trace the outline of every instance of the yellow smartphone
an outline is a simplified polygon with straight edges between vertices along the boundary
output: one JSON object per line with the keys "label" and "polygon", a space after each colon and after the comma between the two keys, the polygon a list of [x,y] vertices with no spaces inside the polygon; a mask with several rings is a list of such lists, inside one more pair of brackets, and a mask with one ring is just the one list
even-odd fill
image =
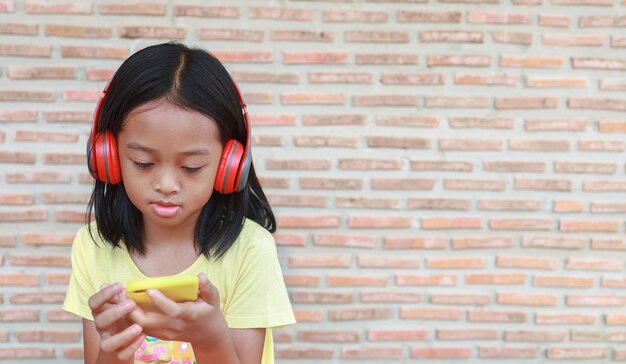
{"label": "yellow smartphone", "polygon": [[165,276],[150,278],[140,279],[129,282],[126,287],[127,297],[135,301],[140,307],[153,307],[154,304],[151,298],[147,295],[146,290],[151,289],[157,289],[170,299],[176,302],[194,301],[198,299],[199,280],[197,276],[190,274],[179,274],[177,275]]}

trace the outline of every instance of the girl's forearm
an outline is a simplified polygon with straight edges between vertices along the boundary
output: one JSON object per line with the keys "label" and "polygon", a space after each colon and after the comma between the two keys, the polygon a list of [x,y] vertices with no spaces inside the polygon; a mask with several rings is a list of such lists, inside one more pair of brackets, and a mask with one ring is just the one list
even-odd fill
{"label": "girl's forearm", "polygon": [[222,324],[218,334],[211,338],[206,338],[200,342],[192,343],[194,354],[198,364],[218,363],[231,364],[241,364],[237,354],[231,332],[222,316]]}

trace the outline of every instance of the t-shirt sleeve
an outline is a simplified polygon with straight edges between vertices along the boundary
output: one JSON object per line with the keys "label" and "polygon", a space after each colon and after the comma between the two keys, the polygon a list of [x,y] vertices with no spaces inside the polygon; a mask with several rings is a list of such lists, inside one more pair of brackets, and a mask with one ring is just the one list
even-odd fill
{"label": "t-shirt sleeve", "polygon": [[64,310],[75,314],[89,320],[94,320],[88,304],[88,299],[97,291],[90,282],[88,267],[89,254],[87,250],[88,246],[92,241],[86,227],[82,227],[76,235],[72,245],[71,254],[72,270],[63,307]]}
{"label": "t-shirt sleeve", "polygon": [[236,280],[232,298],[223,312],[229,328],[273,328],[292,324],[296,322],[285,285],[277,254],[275,243],[271,235],[267,234],[243,254],[241,265]]}

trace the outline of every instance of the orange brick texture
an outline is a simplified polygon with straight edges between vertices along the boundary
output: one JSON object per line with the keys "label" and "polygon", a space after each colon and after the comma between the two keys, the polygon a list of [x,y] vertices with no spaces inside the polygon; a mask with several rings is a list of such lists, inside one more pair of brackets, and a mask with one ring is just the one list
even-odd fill
{"label": "orange brick texture", "polygon": [[83,355],[80,319],[61,310],[70,271],[69,252],[74,233],[83,222],[92,180],[86,170],[84,153],[94,104],[102,87],[125,58],[145,46],[173,39],[207,49],[222,60],[244,93],[251,117],[254,163],[277,217],[279,258],[299,324],[274,331],[277,363],[407,362],[537,363],[568,362],[608,363],[626,360],[626,0],[337,0],[233,1],[0,0],[0,363],[80,363]]}

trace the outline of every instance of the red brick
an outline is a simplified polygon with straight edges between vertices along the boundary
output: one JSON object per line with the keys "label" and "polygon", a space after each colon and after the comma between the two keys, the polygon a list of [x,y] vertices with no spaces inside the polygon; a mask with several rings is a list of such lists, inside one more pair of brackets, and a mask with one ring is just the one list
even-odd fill
{"label": "red brick", "polygon": [[529,55],[531,56],[523,55],[501,55],[499,61],[500,67],[510,67],[533,68],[561,68],[563,65],[563,59],[559,56],[549,56]]}
{"label": "red brick", "polygon": [[452,243],[452,248],[456,250],[459,249],[490,249],[507,248],[511,247],[512,243],[512,237],[503,237],[493,236],[491,237],[457,237],[453,238]]}
{"label": "red brick", "polygon": [[278,6],[267,7],[251,6],[248,10],[250,19],[270,19],[277,20],[300,21],[313,21],[315,17],[315,10],[311,9],[293,8],[278,7]]}
{"label": "red brick", "polygon": [[429,302],[433,304],[461,305],[484,306],[490,304],[491,300],[491,295],[487,294],[456,294],[452,293],[448,294],[436,293],[431,293]]}
{"label": "red brick", "polygon": [[549,331],[547,330],[506,330],[504,334],[504,340],[514,342],[561,342],[566,340],[567,336],[567,331],[563,330],[556,331],[556,330]]}
{"label": "red brick", "polygon": [[626,181],[596,180],[592,181],[583,181],[583,190],[589,192],[622,192],[626,191]]}
{"label": "red brick", "polygon": [[410,35],[409,31],[398,30],[394,31],[373,30],[369,31],[361,30],[363,31],[349,31],[351,30],[345,32],[344,41],[347,43],[362,43],[366,42],[375,43],[408,43],[410,40]]}
{"label": "red brick", "polygon": [[467,258],[463,257],[455,257],[451,258],[445,257],[428,257],[426,260],[426,267],[430,269],[481,269],[486,267],[486,262],[483,258],[477,257],[474,258],[470,257]]}
{"label": "red brick", "polygon": [[288,257],[289,267],[308,268],[350,268],[352,259],[350,255],[323,255],[317,254],[315,255],[309,254],[303,255],[291,255]]}
{"label": "red brick", "polygon": [[532,19],[530,15],[526,13],[517,12],[519,13],[510,12],[494,11],[474,10],[468,12],[467,19],[468,23],[483,24],[530,24]]}
{"label": "red brick", "polygon": [[444,321],[460,321],[464,312],[460,309],[454,308],[427,307],[400,307],[400,318],[405,319],[429,320]]}
{"label": "red brick", "polygon": [[503,305],[510,305],[533,306],[545,306],[556,307],[558,296],[549,294],[529,293],[505,292],[499,292],[497,295],[497,303]]}
{"label": "red brick", "polygon": [[114,2],[100,3],[98,6],[99,13],[103,15],[134,15],[157,16],[166,14],[167,6],[166,4],[161,4],[151,1],[152,2],[134,3],[112,3]]}
{"label": "red brick", "polygon": [[[573,97],[569,97],[567,101],[568,108],[573,109],[602,110],[613,111],[626,111],[626,99],[611,98]],[[626,132],[626,122],[620,121],[613,122],[611,121],[604,121],[614,125],[612,126],[618,128],[609,132]],[[601,121],[599,127],[602,132],[606,130],[606,125],[603,125],[603,121]]]}
{"label": "red brick", "polygon": [[44,117],[45,121],[49,123],[91,123],[92,116],[92,112],[82,111],[44,111]]}
{"label": "red brick", "polygon": [[372,73],[354,72],[308,72],[308,79],[309,83],[314,84],[372,84]]}
{"label": "red brick", "polygon": [[331,161],[327,159],[307,159],[300,158],[296,159],[265,159],[265,165],[266,169],[271,170],[326,170],[330,169]]}
{"label": "red brick", "polygon": [[531,200],[527,199],[521,200],[501,200],[483,199],[478,200],[478,210],[495,211],[539,211],[541,208],[541,200]]}
{"label": "red brick", "polygon": [[408,209],[433,210],[442,210],[465,211],[469,210],[471,207],[471,200],[467,199],[458,199],[436,198],[408,198]]}
{"label": "red brick", "polygon": [[450,55],[440,54],[432,54],[428,56],[427,61],[428,67],[447,66],[478,67],[489,67],[491,64],[491,55],[462,55],[454,54]]}
{"label": "red brick", "polygon": [[[512,87],[516,86],[518,77],[504,73],[502,74],[454,74],[454,84],[459,85],[493,86],[507,86]],[[489,124],[485,123],[485,127],[502,128],[510,129],[512,126],[509,119],[501,118],[503,119],[494,119],[494,121]]]}
{"label": "red brick", "polygon": [[617,251],[626,250],[626,239],[614,238],[592,238],[592,249],[601,250],[615,250]]}
{"label": "red brick", "polygon": [[437,171],[460,172],[471,172],[473,169],[473,165],[471,162],[457,161],[441,161],[415,160],[411,160],[411,171]]}
{"label": "red brick", "polygon": [[0,322],[39,322],[39,311],[31,309],[4,309],[0,311]]}
{"label": "red brick", "polygon": [[0,359],[51,359],[55,358],[55,348],[25,347],[22,346],[18,347],[0,348]]}
{"label": "red brick", "polygon": [[619,259],[612,259],[590,258],[576,258],[572,257],[567,259],[567,264],[565,264],[565,269],[570,270],[582,270],[605,271],[620,271],[624,269],[624,261]]}
{"label": "red brick", "polygon": [[572,57],[572,69],[587,69],[610,70],[622,70],[626,69],[626,62],[620,59],[603,58],[585,57]]}
{"label": "red brick", "polygon": [[335,40],[335,33],[328,31],[304,30],[270,30],[270,40],[276,42],[284,41],[301,42],[314,42],[333,43]]}
{"label": "red brick", "polygon": [[239,17],[239,8],[235,6],[221,6],[199,5],[174,5],[174,15],[178,17],[194,17],[217,18],[230,18],[230,19]]}
{"label": "red brick", "polygon": [[[530,46],[533,42],[533,32],[520,32],[498,31],[494,31],[490,34],[492,34],[493,41],[496,43],[511,44]],[[514,75],[512,78],[517,79]]]}
{"label": "red brick", "polygon": [[343,105],[346,101],[346,97],[345,93],[339,92],[314,92],[305,91],[301,92],[281,93],[280,97],[282,105]]}
{"label": "red brick", "polygon": [[536,316],[536,323],[540,325],[543,324],[551,324],[580,325],[591,325],[595,324],[596,320],[596,315],[594,314],[577,313],[563,312],[537,312],[535,318]]}
{"label": "red brick", "polygon": [[498,330],[494,329],[487,329],[469,328],[465,329],[455,328],[447,328],[445,329],[436,329],[436,339],[441,341],[452,340],[496,340],[498,336]]}
{"label": "red brick", "polygon": [[303,114],[302,117],[302,124],[305,126],[323,126],[346,125],[354,125],[356,126],[365,124],[367,116],[363,114],[326,114],[322,115],[310,114]]}
{"label": "red brick", "polygon": [[482,108],[480,109],[488,108],[491,102],[489,97],[479,96],[426,96],[424,106],[427,108],[444,108],[448,109],[459,108],[464,109],[466,108],[473,109]]}
{"label": "red brick", "polygon": [[566,15],[554,14],[539,14],[538,24],[541,26],[549,27],[564,28],[568,28],[570,23],[570,17]]}
{"label": "red brick", "polygon": [[135,39],[137,38],[176,39],[184,39],[186,35],[186,29],[182,27],[158,26],[149,26],[144,25],[140,26],[128,26],[118,27],[118,37],[123,38]]}
{"label": "red brick", "polygon": [[537,358],[539,350],[539,347],[492,347],[478,346],[478,357],[491,359],[495,358],[506,359],[524,359]]}
{"label": "red brick", "polygon": [[404,291],[404,290],[393,291],[388,288],[380,291],[363,291],[359,292],[359,301],[362,303],[417,303],[422,302],[422,294],[420,293]]}
{"label": "red brick", "polygon": [[365,308],[353,307],[354,308],[331,309],[328,310],[328,319],[331,321],[344,321],[367,320],[379,320],[390,319],[392,316],[392,308],[386,307],[369,307]]}
{"label": "red brick", "polygon": [[293,144],[298,147],[305,147],[316,148],[320,147],[337,148],[357,148],[359,143],[358,137],[325,136],[300,135],[293,137]]}
{"label": "red brick", "polygon": [[444,179],[443,184],[445,189],[448,190],[473,191],[471,190],[480,191],[503,191],[506,187],[506,180],[482,179],[483,180],[475,179]]}
{"label": "red brick", "polygon": [[338,168],[341,170],[402,170],[403,161],[399,159],[387,159],[373,158],[369,159],[361,158],[340,158],[338,161]]}
{"label": "red brick", "polygon": [[426,138],[416,137],[405,137],[383,136],[368,136],[367,139],[368,146],[371,148],[391,148],[414,149],[430,149],[431,145],[431,140]]}
{"label": "red brick", "polygon": [[527,172],[531,173],[536,172],[545,172],[546,168],[546,162],[515,161],[483,161],[483,170],[491,172],[509,172],[513,173],[520,172]]}
{"label": "red brick", "polygon": [[472,273],[465,275],[465,281],[467,285],[475,285],[473,284],[482,285],[517,285],[524,284],[526,280],[527,275],[524,273]]}
{"label": "red brick", "polygon": [[47,221],[47,212],[45,209],[31,208],[33,209],[9,210],[4,210],[0,211],[0,222],[26,222]]}
{"label": "red brick", "polygon": [[53,24],[45,24],[45,35],[48,36],[69,37],[76,38],[110,38],[112,33],[111,27],[88,26]]}
{"label": "red brick", "polygon": [[608,348],[586,347],[548,347],[546,350],[546,355],[549,360],[559,359],[603,359],[608,357]]}
{"label": "red brick", "polygon": [[357,274],[349,275],[340,275],[328,274],[326,278],[326,283],[327,287],[359,286],[388,286],[388,277],[385,275],[366,275],[362,274],[356,275]]}
{"label": "red brick", "polygon": [[618,202],[592,202],[591,207],[591,213],[617,213],[626,212],[626,203]]}
{"label": "red brick", "polygon": [[6,122],[4,121],[15,122],[32,122],[37,121],[38,115],[37,117],[38,112],[35,110],[21,110],[14,109],[10,110],[6,110],[0,111],[0,122]]}
{"label": "red brick", "polygon": [[380,228],[410,228],[412,225],[412,218],[403,216],[348,216],[348,228],[373,228],[375,229]]}
{"label": "red brick", "polygon": [[571,288],[592,288],[594,284],[594,277],[587,277],[565,276],[564,275],[558,276],[549,276],[535,275],[533,278],[533,286],[538,287],[548,287]]}
{"label": "red brick", "polygon": [[439,42],[452,43],[484,43],[484,31],[450,30],[433,30],[431,31],[419,31],[419,41],[423,43]]}
{"label": "red brick", "polygon": [[400,116],[394,116],[378,115],[376,121],[376,125],[391,126],[416,127],[429,128],[435,128],[439,126],[439,120],[437,117],[427,116],[412,115]]}
{"label": "red brick", "polygon": [[261,30],[241,29],[222,28],[199,28],[196,33],[199,40],[222,40],[235,41],[258,42],[264,41],[264,32]]}
{"label": "red brick", "polygon": [[568,249],[575,250],[584,249],[588,244],[589,239],[582,237],[558,236],[534,236],[530,237],[525,237],[523,241],[522,246],[526,248],[538,248],[561,249]]}
{"label": "red brick", "polygon": [[349,10],[327,10],[323,12],[323,22],[340,23],[347,23],[351,22],[364,23],[387,23],[389,16],[386,11],[360,10],[351,9]]}
{"label": "red brick", "polygon": [[54,309],[52,310],[48,310],[45,315],[48,322],[82,322],[82,318],[74,314],[68,312],[61,309]]}
{"label": "red brick", "polygon": [[565,300],[565,304],[569,306],[582,307],[622,307],[626,305],[626,297],[611,295],[596,295],[598,294],[590,295],[575,295],[571,294],[566,296]]}
{"label": "red brick", "polygon": [[28,14],[61,14],[84,15],[90,15],[92,12],[92,4],[89,2],[73,2],[73,1],[49,3],[41,1],[26,0],[24,7],[25,12]]}
{"label": "red brick", "polygon": [[298,335],[298,340],[302,342],[312,342],[335,343],[355,343],[360,341],[360,335],[358,331],[354,331],[336,330],[332,331],[328,330],[299,330]]}
{"label": "red brick", "polygon": [[401,329],[369,329],[367,338],[371,341],[424,341],[428,340],[429,334],[427,330]]}
{"label": "red brick", "polygon": [[15,8],[15,0],[1,0],[0,3],[0,12],[5,13],[10,13],[14,12]]}
{"label": "red brick", "polygon": [[446,249],[448,239],[441,237],[423,237],[385,237],[383,245],[385,249]]}
{"label": "red brick", "polygon": [[302,309],[294,308],[294,314],[298,322],[318,322],[322,321],[324,315],[322,311],[318,309]]}
{"label": "red brick", "polygon": [[352,105],[356,107],[357,106],[363,107],[382,106],[415,106],[419,103],[419,99],[417,95],[397,94],[392,95],[380,94],[376,94],[374,95],[356,95],[352,97]]}
{"label": "red brick", "polygon": [[541,230],[553,230],[554,222],[552,218],[542,218],[538,217],[536,218],[490,218],[489,225],[490,229],[495,230],[530,230],[534,231]]}
{"label": "red brick", "polygon": [[39,275],[30,273],[0,273],[0,285],[5,286],[39,286]]}
{"label": "red brick", "polygon": [[454,286],[457,284],[458,278],[456,275],[450,274],[396,274],[396,285],[399,286]]}
{"label": "red brick", "polygon": [[411,350],[411,358],[418,359],[469,359],[472,355],[472,349],[469,347],[439,347],[421,348],[413,347]]}
{"label": "red brick", "polygon": [[576,342],[624,342],[626,339],[626,332],[622,331],[605,332],[601,331],[583,330],[572,330],[571,335],[571,341]]}
{"label": "red brick", "polygon": [[348,60],[348,52],[331,51],[325,52],[289,52],[285,51],[283,54],[283,62],[286,64],[345,64]]}
{"label": "red brick", "polygon": [[503,151],[503,140],[491,139],[490,140],[486,139],[478,140],[474,139],[439,139],[439,149],[443,151]]}
{"label": "red brick", "polygon": [[[12,235],[0,234],[0,247],[15,247],[16,245],[16,241],[15,236]],[[0,262],[0,266],[2,265]]]}
{"label": "red brick", "polygon": [[59,303],[63,303],[66,293],[65,291],[61,291],[57,292],[48,291],[46,292],[28,292],[12,293],[10,296],[9,302],[16,305],[21,304],[42,304]]}
{"label": "red brick", "polygon": [[116,59],[124,59],[128,57],[129,51],[127,47],[121,46],[78,46],[60,45],[62,58],[81,58]]}
{"label": "red brick", "polygon": [[326,207],[326,197],[322,196],[293,195],[282,195],[268,194],[267,196],[268,200],[272,206],[292,206],[315,207]]}
{"label": "red brick", "polygon": [[78,346],[80,347],[65,347],[63,350],[63,356],[64,358],[73,359],[82,359],[84,356],[84,350],[82,346]]}
{"label": "red brick", "polygon": [[467,314],[467,320],[470,322],[476,322],[483,323],[481,322],[502,323],[523,323],[527,322],[527,318],[528,314],[523,311],[500,311],[484,310],[479,310],[469,311]]}
{"label": "red brick", "polygon": [[9,66],[7,74],[10,79],[76,79],[75,73],[76,69],[75,67],[54,66],[40,66],[36,67],[30,66]]}
{"label": "red brick", "polygon": [[71,273],[67,272],[47,272],[46,275],[46,280],[47,284],[52,285],[60,284],[61,285],[67,285],[69,282]]}
{"label": "red brick", "polygon": [[387,256],[389,255],[382,256],[378,255],[374,256],[367,256],[359,255],[357,258],[357,266],[360,268],[418,268],[420,259],[416,257],[404,256]]}
{"label": "red brick", "polygon": [[320,284],[320,277],[315,275],[303,275],[289,274],[285,274],[284,277],[285,284],[288,286],[295,286],[314,287],[318,287]]}
{"label": "red brick", "polygon": [[460,23],[462,19],[462,13],[459,11],[418,11],[398,10],[396,15],[398,23]]}
{"label": "red brick", "polygon": [[35,130],[16,130],[14,140],[20,142],[43,142],[66,143],[73,143],[77,142],[79,137],[77,133],[59,132],[55,131]]}
{"label": "red brick", "polygon": [[20,90],[10,89],[8,90],[0,90],[0,101],[6,101],[29,102],[53,102],[55,99],[54,93],[50,91],[28,90]]}
{"label": "red brick", "polygon": [[67,246],[71,245],[75,235],[75,233],[71,232],[26,232],[22,234],[22,240],[24,244],[33,245],[63,245]]}
{"label": "red brick", "polygon": [[560,231],[567,232],[618,232],[620,228],[620,221],[616,220],[588,220],[590,219],[582,220],[569,220],[561,219],[560,224]]}
{"label": "red brick", "polygon": [[313,241],[314,245],[319,246],[353,247],[370,248],[374,248],[376,243],[376,238],[373,236],[344,235],[334,234],[314,234]]}
{"label": "red brick", "polygon": [[282,228],[320,228],[339,227],[340,221],[340,217],[338,216],[316,215],[306,216],[277,216],[277,225]]}
{"label": "red brick", "polygon": [[372,178],[371,185],[371,190],[433,190],[435,183],[435,179],[415,178]]}
{"label": "red brick", "polygon": [[69,255],[63,254],[26,254],[10,253],[8,258],[11,265],[16,266],[41,266],[70,267],[71,263]]}
{"label": "red brick", "polygon": [[277,348],[275,352],[276,352],[276,358],[281,359],[329,359],[333,358],[335,352],[335,348],[312,347],[314,348],[293,347],[288,348]]}
{"label": "red brick", "polygon": [[369,346],[365,347],[361,346],[362,347],[345,347],[342,349],[341,358],[344,359],[400,359],[404,356],[404,348],[399,346],[397,347],[391,347]]}
{"label": "red brick", "polygon": [[420,225],[423,230],[460,229],[480,229],[482,226],[482,217],[467,216],[465,217],[425,217],[420,219]]}
{"label": "red brick", "polygon": [[553,201],[553,212],[569,213],[582,212],[585,210],[585,203],[582,201],[562,200]]}
{"label": "red brick", "polygon": [[335,190],[361,190],[363,186],[363,179],[345,178],[329,178],[307,177],[300,177],[299,180],[300,188],[305,189],[312,189]]}
{"label": "red brick", "polygon": [[34,205],[34,197],[32,194],[24,193],[9,193],[11,192],[4,193],[0,192],[0,205]]}
{"label": "red brick", "polygon": [[355,61],[357,65],[418,65],[418,54],[398,53],[356,53],[355,57]]}
{"label": "red brick", "polygon": [[310,304],[314,303],[319,304],[348,304],[353,302],[354,298],[354,294],[351,292],[334,292],[322,291],[324,292],[316,291],[293,291],[290,293],[292,302],[297,303],[306,303]]}
{"label": "red brick", "polygon": [[6,181],[9,183],[68,183],[72,180],[68,173],[53,171],[36,171],[32,172],[6,172]]}

